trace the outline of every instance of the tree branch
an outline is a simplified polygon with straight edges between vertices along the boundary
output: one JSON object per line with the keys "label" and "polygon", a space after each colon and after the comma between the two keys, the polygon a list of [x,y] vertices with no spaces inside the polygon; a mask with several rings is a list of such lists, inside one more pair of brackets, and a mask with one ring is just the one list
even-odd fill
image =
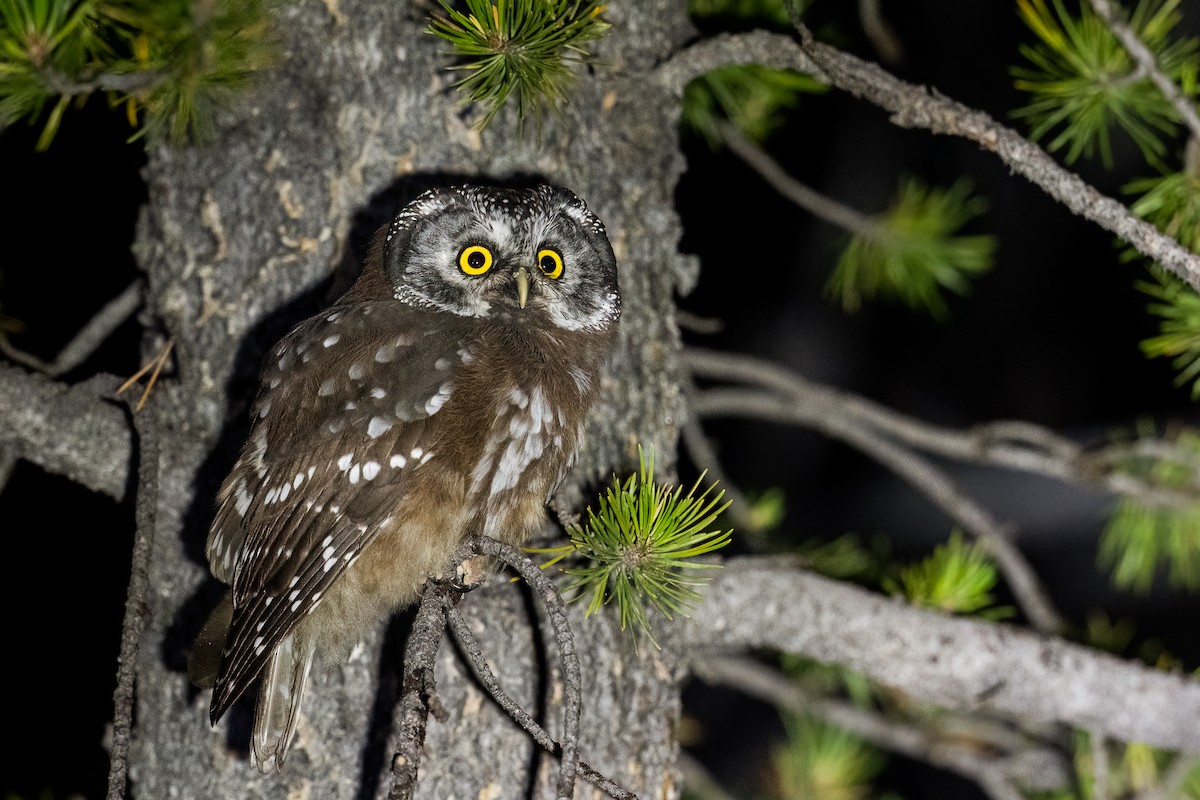
{"label": "tree branch", "polygon": [[755,63],[807,73],[815,79],[848,92],[890,112],[890,120],[899,127],[923,129],[972,141],[998,156],[1013,172],[1021,175],[1077,215],[1122,238],[1143,255],[1162,265],[1200,291],[1200,257],[1130,212],[1123,204],[1106,196],[1054,161],[1045,151],[1015,131],[994,121],[990,116],[923,87],[906,83],[876,65],[814,40],[806,27],[797,23],[802,41],[798,43],[785,35],[760,32],[716,36],[686,48],[658,67],[655,77],[667,89],[679,97],[689,81],[723,64]]}
{"label": "tree branch", "polygon": [[1154,84],[1180,116],[1189,130],[1192,139],[1200,141],[1200,115],[1197,114],[1196,105],[1185,97],[1175,83],[1163,72],[1155,56],[1123,19],[1119,16],[1116,5],[1108,0],[1088,0],[1093,9],[1138,65],[1140,69]]}
{"label": "tree branch", "polygon": [[578,758],[578,732],[582,700],[581,671],[565,605],[561,596],[547,575],[526,555],[512,546],[486,536],[478,540],[478,552],[498,559],[512,568],[539,594],[554,632],[563,671],[564,695],[564,715],[559,780],[557,786],[557,796],[562,800],[573,797]]}
{"label": "tree branch", "polygon": [[448,581],[427,581],[405,650],[400,713],[400,736],[392,763],[393,780],[388,796],[389,800],[411,800],[416,789],[428,715],[435,690],[433,665],[440,646],[445,625],[445,613],[450,603],[450,595],[454,591]]}
{"label": "tree branch", "polygon": [[1020,737],[1010,737],[1013,741],[978,740],[953,729],[946,734],[899,719],[888,719],[881,713],[857,707],[845,701],[816,695],[768,666],[746,658],[709,659],[693,661],[693,673],[706,682],[727,686],[775,706],[797,714],[815,717],[845,730],[878,747],[949,770],[973,781],[982,787],[1006,785],[1033,791],[1061,789],[1069,785],[1071,771],[1057,750],[1031,744]]}
{"label": "tree branch", "polygon": [[739,414],[811,427],[843,441],[875,459],[919,490],[975,538],[996,561],[1023,610],[1035,627],[1045,632],[1060,632],[1063,628],[1063,621],[1031,566],[1013,542],[1010,531],[993,518],[990,513],[955,485],[945,473],[911,451],[898,446],[833,403],[813,402],[809,392],[796,389],[811,387],[797,381],[795,376],[773,365],[742,358],[734,359],[720,353],[690,349],[684,353],[684,361],[695,374],[713,377],[750,379],[775,389],[785,389],[786,398],[778,398],[759,391],[742,389],[716,389],[693,395],[689,408],[699,416]]}
{"label": "tree branch", "polygon": [[53,377],[58,377],[80,365],[126,320],[135,312],[142,302],[142,293],[140,280],[134,280],[122,292],[103,306],[75,335],[51,362],[43,361],[14,347],[4,335],[0,333],[0,352],[15,362]]}
{"label": "tree branch", "polygon": [[819,193],[788,175],[784,169],[761,148],[741,134],[735,126],[724,122],[717,122],[717,130],[729,149],[779,193],[788,200],[817,217],[850,233],[875,242],[888,238],[890,234],[886,228],[863,213]]}
{"label": "tree branch", "polygon": [[[447,609],[447,621],[467,656],[479,680],[504,711],[546,751],[561,758],[562,749],[525,709],[520,706],[502,687],[488,664],[476,639],[469,626],[457,609],[452,606]],[[636,796],[581,760],[577,764],[577,774],[617,800],[637,800]]]}
{"label": "tree branch", "polygon": [[762,558],[730,559],[705,590],[701,603],[675,631],[677,646],[694,660],[706,651],[739,652],[754,648],[770,648],[844,666],[917,699],[946,708],[991,713],[1035,728],[1060,723],[1082,728],[1109,738],[1200,754],[1200,683],[1187,676],[1162,672],[1052,637],[1038,635],[1012,626],[944,615]]}
{"label": "tree branch", "polygon": [[114,703],[113,733],[107,793],[107,800],[121,800],[125,797],[128,771],[128,757],[134,704],[138,654],[148,615],[146,596],[149,586],[150,561],[154,543],[159,493],[160,452],[155,408],[151,407],[137,418],[138,446],[138,481],[136,511],[136,530],[121,639]]}
{"label": "tree branch", "polygon": [[101,400],[112,397],[118,381],[110,375],[98,376],[71,387],[13,367],[0,365],[0,447],[34,463],[50,472],[63,475],[91,489],[120,500],[125,494],[131,451],[130,426],[119,406]]}

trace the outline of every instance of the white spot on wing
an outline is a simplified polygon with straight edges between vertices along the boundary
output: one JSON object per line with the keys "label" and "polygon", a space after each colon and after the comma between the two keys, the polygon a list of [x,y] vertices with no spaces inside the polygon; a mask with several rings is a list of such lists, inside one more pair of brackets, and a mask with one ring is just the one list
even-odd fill
{"label": "white spot on wing", "polygon": [[380,470],[380,465],[374,461],[368,461],[363,466],[362,473],[365,480],[370,481],[374,479],[378,474]]}
{"label": "white spot on wing", "polygon": [[337,465],[340,471],[345,471],[349,469],[353,461],[353,453],[347,453],[340,457],[337,462]]}
{"label": "white spot on wing", "polygon": [[425,412],[431,416],[438,412],[450,396],[452,391],[452,386],[449,382],[440,386],[438,390],[425,404]]}
{"label": "white spot on wing", "polygon": [[377,438],[391,428],[393,424],[390,420],[376,416],[371,419],[368,425],[367,433],[370,438]]}
{"label": "white spot on wing", "polygon": [[323,345],[326,349],[330,347],[337,343],[341,339],[340,334],[333,334],[323,339]]}
{"label": "white spot on wing", "polygon": [[395,454],[390,457],[389,466],[393,468],[403,468],[407,461],[404,455],[399,454]]}

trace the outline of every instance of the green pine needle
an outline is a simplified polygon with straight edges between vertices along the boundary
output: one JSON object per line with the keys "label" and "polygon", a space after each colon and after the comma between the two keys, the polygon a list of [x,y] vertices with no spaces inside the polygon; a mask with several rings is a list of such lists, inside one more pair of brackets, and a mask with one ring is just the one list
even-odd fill
{"label": "green pine needle", "polygon": [[[1110,572],[1114,586],[1139,592],[1149,591],[1157,575],[1165,569],[1169,585],[1194,590],[1200,589],[1200,503],[1155,502],[1133,495],[1127,495],[1118,504],[1101,537],[1097,563]],[[1185,428],[1170,442],[1171,452],[1157,456],[1132,455],[1117,466],[1118,470],[1136,477],[1168,492],[1183,496],[1197,494],[1200,489],[1200,432]]]}
{"label": "green pine needle", "polygon": [[1147,310],[1160,318],[1158,335],[1144,340],[1139,344],[1146,357],[1171,357],[1173,367],[1179,371],[1174,383],[1179,387],[1191,383],[1191,396],[1193,400],[1200,399],[1200,296],[1184,281],[1156,267],[1150,271],[1154,281],[1139,281],[1136,286],[1157,301],[1147,305]]}
{"label": "green pine needle", "polygon": [[[1039,39],[1034,45],[1021,45],[1020,52],[1030,64],[1012,70],[1017,88],[1031,93],[1031,102],[1014,113],[1029,120],[1035,140],[1056,131],[1048,146],[1051,152],[1065,148],[1068,164],[1083,156],[1090,158],[1098,151],[1106,167],[1112,164],[1111,129],[1118,126],[1134,140],[1147,160],[1160,165],[1168,150],[1163,138],[1172,139],[1178,128],[1178,113],[1137,66],[1123,46],[1087,3],[1082,3],[1078,17],[1069,12],[1060,0],[1018,0],[1018,13]],[[1139,0],[1130,16],[1130,27],[1155,55],[1162,70],[1193,96],[1197,91],[1196,75],[1200,72],[1200,46],[1194,38],[1172,40],[1171,33],[1181,19],[1180,0]]]}
{"label": "green pine needle", "polygon": [[466,0],[467,14],[457,11],[448,0],[438,0],[447,16],[433,16],[427,31],[449,43],[462,62],[453,68],[468,73],[455,84],[473,102],[488,108],[478,127],[485,128],[511,95],[516,98],[518,119],[522,124],[530,113],[540,123],[544,109],[557,110],[566,99],[575,77],[569,62],[588,62],[591,56],[585,45],[605,35],[611,26],[600,18],[606,6],[592,0]]}
{"label": "green pine needle", "polygon": [[875,218],[879,232],[872,236],[854,235],[843,253],[826,287],[826,292],[850,312],[858,310],[866,299],[895,298],[916,310],[923,310],[940,319],[948,312],[943,290],[963,295],[969,291],[971,278],[990,270],[996,246],[995,238],[988,235],[957,235],[958,230],[983,212],[987,204],[982,198],[972,197],[970,183],[963,178],[947,189],[925,187],[918,179],[902,180],[896,200],[888,211]]}
{"label": "green pine needle", "polygon": [[785,715],[783,719],[787,736],[785,744],[772,748],[771,758],[776,780],[774,796],[784,800],[866,800],[876,796],[870,783],[886,765],[886,757],[882,752],[846,730],[812,718]]}
{"label": "green pine needle", "polygon": [[721,122],[727,120],[739,129],[749,139],[760,142],[764,140],[787,120],[786,112],[796,107],[802,94],[822,93],[829,88],[806,75],[756,64],[722,66],[689,83],[683,97],[682,120],[685,127],[699,134],[715,149],[724,141],[719,130]]}
{"label": "green pine needle", "polygon": [[0,124],[22,119],[43,124],[38,149],[49,146],[71,102],[103,91],[112,105],[124,104],[132,126],[141,127],[136,135],[162,135],[177,143],[203,139],[210,130],[216,108],[249,83],[253,75],[273,63],[275,53],[267,22],[267,0],[17,0],[0,0]]}
{"label": "green pine needle", "polygon": [[707,582],[707,578],[696,573],[719,565],[695,561],[697,557],[711,553],[729,544],[733,532],[710,528],[730,503],[721,501],[723,492],[713,493],[714,485],[699,491],[703,475],[685,494],[682,487],[659,486],[654,480],[653,454],[646,456],[640,452],[640,471],[623,482],[614,476],[613,485],[600,497],[597,509],[587,508],[587,524],[569,527],[570,545],[541,551],[556,554],[551,564],[576,553],[588,561],[585,565],[564,570],[576,579],[566,590],[572,601],[588,597],[588,617],[615,599],[619,611],[622,630],[630,630],[636,638],[643,633],[657,646],[650,632],[647,608],[652,607],[669,620],[701,599],[695,588]]}
{"label": "green pine needle", "polygon": [[893,594],[905,596],[911,603],[952,613],[974,615],[989,619],[1001,619],[1012,615],[1013,610],[1005,606],[994,606],[995,598],[992,592],[998,581],[997,570],[978,543],[965,544],[961,532],[955,530],[945,544],[937,546],[929,557],[902,570],[898,580],[884,579],[883,587]]}

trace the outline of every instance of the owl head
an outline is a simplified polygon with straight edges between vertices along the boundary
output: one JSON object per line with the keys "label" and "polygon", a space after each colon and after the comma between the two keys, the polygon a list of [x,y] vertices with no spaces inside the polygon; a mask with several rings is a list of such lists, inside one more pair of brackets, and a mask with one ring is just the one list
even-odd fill
{"label": "owl head", "polygon": [[612,327],[621,315],[615,258],[602,223],[572,191],[543,185],[526,191],[469,185],[431,190],[418,197],[399,212],[388,229],[383,246],[383,267],[396,299],[413,306],[517,325],[543,325],[577,331],[599,331]]}

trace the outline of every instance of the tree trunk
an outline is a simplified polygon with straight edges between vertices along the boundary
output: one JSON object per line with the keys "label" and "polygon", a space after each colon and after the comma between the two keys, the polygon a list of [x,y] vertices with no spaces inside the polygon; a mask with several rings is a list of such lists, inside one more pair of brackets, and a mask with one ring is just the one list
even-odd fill
{"label": "tree trunk", "polygon": [[[146,314],[175,340],[177,375],[154,390],[162,447],[158,526],[151,573],[150,620],[141,652],[131,777],[136,797],[254,797],[373,798],[387,793],[401,628],[369,638],[347,662],[315,675],[293,751],[281,774],[261,777],[246,760],[251,705],[244,701],[213,730],[207,722],[208,693],[189,688],[184,668],[189,642],[220,593],[201,555],[216,491],[247,432],[246,411],[262,354],[284,331],[345,289],[367,236],[415,186],[533,176],[575,190],[606,223],[618,258],[624,306],[621,341],[591,419],[586,452],[564,498],[577,511],[582,488],[631,463],[637,443],[656,446],[661,466],[670,469],[681,410],[672,294],[692,283],[694,264],[674,251],[681,230],[671,196],[684,163],[677,142],[678,103],[649,71],[692,33],[682,2],[616,2],[604,13],[615,29],[596,48],[597,64],[578,70],[580,80],[563,115],[522,137],[508,109],[482,134],[472,127],[476,110],[461,108],[441,41],[424,32],[430,3],[311,0],[281,7],[276,27],[282,59],[251,96],[229,110],[215,142],[198,148],[152,150],[147,171],[150,199],[140,222],[136,250],[150,281]],[[638,653],[610,622],[572,614],[584,671],[582,759],[644,797],[676,797],[674,766],[679,671],[651,648]],[[466,675],[453,648],[443,647],[438,664],[439,692],[450,718],[430,721],[418,796],[433,798],[546,796],[556,771]],[[504,686],[555,733],[560,715],[556,655],[520,586],[500,583],[467,596],[461,607]]]}

